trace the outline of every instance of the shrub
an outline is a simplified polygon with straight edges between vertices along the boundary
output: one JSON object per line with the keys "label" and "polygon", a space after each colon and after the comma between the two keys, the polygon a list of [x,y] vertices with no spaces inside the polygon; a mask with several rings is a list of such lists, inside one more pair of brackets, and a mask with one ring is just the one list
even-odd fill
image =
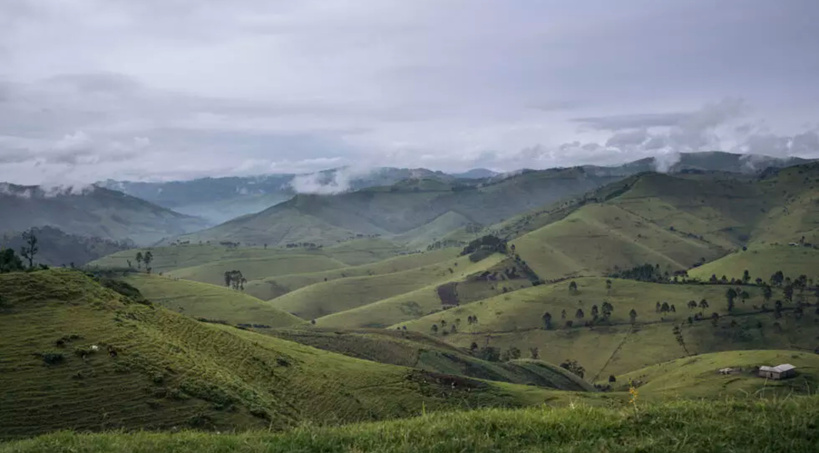
{"label": "shrub", "polygon": [[48,365],[56,365],[64,362],[65,358],[64,354],[57,352],[50,352],[41,354],[40,355],[44,362]]}

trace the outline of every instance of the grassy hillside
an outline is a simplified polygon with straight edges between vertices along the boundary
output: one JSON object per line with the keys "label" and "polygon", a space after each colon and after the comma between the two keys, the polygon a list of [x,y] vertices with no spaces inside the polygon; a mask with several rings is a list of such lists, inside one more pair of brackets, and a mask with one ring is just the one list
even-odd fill
{"label": "grassy hillside", "polygon": [[409,254],[390,258],[373,263],[340,268],[318,272],[300,273],[295,273],[262,279],[249,281],[245,286],[245,292],[261,299],[269,300],[294,290],[317,283],[345,278],[380,275],[410,270],[453,259],[458,256],[460,248],[447,248],[428,252]]}
{"label": "grassy hillside", "polygon": [[284,327],[302,323],[306,321],[278,309],[268,302],[263,301],[229,288],[196,282],[143,274],[129,274],[123,281],[135,287],[149,300],[171,310],[196,318],[224,321],[232,325],[241,324],[255,324],[273,327]]}
{"label": "grassy hillside", "polygon": [[[580,396],[558,394],[533,387],[490,383],[365,361],[226,326],[201,323],[158,306],[141,304],[103,287],[77,271],[55,270],[0,275],[0,291],[3,295],[0,324],[5,340],[0,343],[0,372],[3,376],[3,388],[0,394],[0,438],[27,436],[61,429],[92,430],[117,429],[167,429],[178,427],[226,430],[256,428],[280,429],[308,421],[328,424],[409,416],[430,410],[537,404],[554,397],[563,401]],[[117,354],[111,357],[106,351],[110,346]]]}
{"label": "grassy hillside", "polygon": [[[539,349],[540,358],[552,363],[560,363],[567,359],[578,360],[585,369],[587,379],[617,375],[657,363],[700,353],[720,351],[754,349],[792,349],[813,351],[818,345],[819,328],[815,297],[807,296],[803,315],[796,315],[794,303],[784,301],[781,318],[777,318],[770,301],[768,312],[762,312],[761,307],[765,302],[760,288],[744,286],[750,297],[744,304],[737,298],[733,312],[728,313],[724,295],[728,285],[684,285],[644,283],[626,280],[612,280],[612,288],[607,290],[604,278],[575,279],[579,289],[577,293],[569,292],[568,281],[553,285],[539,286],[465,305],[393,326],[406,327],[412,331],[431,333],[433,324],[439,329],[436,336],[452,344],[467,348],[475,343],[480,347],[489,346],[505,350],[514,347],[524,351],[534,347]],[[604,300],[614,306],[609,322],[591,322],[593,306],[598,305],[598,312]],[[665,302],[675,306],[675,312],[656,313],[656,302]],[[689,309],[686,304],[691,300],[699,302],[704,299],[708,301],[708,308]],[[678,342],[673,330],[675,326],[680,328],[684,346]],[[547,330],[543,317],[546,312],[551,313],[551,326]],[[635,323],[631,325],[629,313],[632,308],[638,313]],[[776,289],[772,300],[782,299],[782,294]],[[576,318],[578,308],[583,311],[583,319]],[[477,317],[477,323],[468,323],[469,317]],[[719,317],[715,324],[712,317],[715,312]],[[566,319],[562,318],[562,310],[566,310]]]}
{"label": "grassy hillside", "polygon": [[190,240],[231,240],[250,243],[280,244],[304,241],[329,244],[361,234],[399,238],[402,243],[416,244],[445,235],[449,229],[457,229],[468,223],[487,225],[498,222],[508,217],[566,197],[577,195],[618,179],[618,176],[588,174],[581,168],[522,172],[517,175],[485,181],[480,184],[444,181],[427,178],[409,179],[388,187],[379,187],[329,196],[301,195],[259,213],[242,217],[183,238]]}
{"label": "grassy hillside", "polygon": [[[190,244],[124,250],[90,262],[89,267],[112,268],[127,268],[129,259],[133,267],[138,266],[135,257],[138,252],[152,251],[154,259],[151,265],[155,273],[164,272],[187,268],[220,266],[220,262],[226,262],[223,269],[228,270],[238,268],[242,270],[242,262],[247,261],[249,271],[251,266],[258,266],[266,260],[270,261],[271,270],[266,276],[305,272],[347,266],[354,266],[377,262],[398,255],[406,250],[387,241],[376,239],[362,239],[320,249],[296,248],[251,247],[247,246],[227,247],[216,243]],[[287,260],[295,255],[301,264],[291,270],[283,267]],[[312,257],[316,262],[311,263],[308,257]]]}
{"label": "grassy hillside", "polygon": [[504,255],[496,254],[476,263],[472,263],[467,256],[454,258],[445,262],[440,262],[400,272],[362,277],[353,277],[318,283],[288,293],[272,300],[276,307],[306,319],[312,319],[348,310],[433,285],[461,279],[472,273],[484,270],[505,259]]}
{"label": "grassy hillside", "polygon": [[782,246],[752,246],[745,251],[739,250],[720,259],[705,264],[688,272],[690,276],[707,282],[713,274],[720,278],[724,275],[729,279],[741,279],[745,271],[748,270],[752,280],[760,278],[767,283],[774,273],[781,271],[788,277],[795,278],[801,275],[805,275],[819,283],[819,250],[805,247],[781,245]]}
{"label": "grassy hillside", "polygon": [[581,199],[569,200],[506,221],[494,227],[503,233],[512,236],[524,234],[513,241],[521,255],[539,275],[546,279],[582,275],[600,275],[646,263],[659,264],[665,270],[681,270],[722,256],[745,245],[777,242],[782,243],[798,241],[804,236],[806,242],[816,242],[819,220],[815,203],[819,198],[819,165],[806,164],[781,170],[756,178],[727,174],[701,174],[669,175],[649,173],[626,179],[586,195]]}
{"label": "grassy hillside", "polygon": [[95,187],[80,191],[60,190],[47,191],[35,186],[22,186],[0,183],[0,211],[4,214],[0,219],[0,232],[18,232],[34,227],[52,226],[67,233],[118,241],[130,239],[140,244],[150,244],[165,238],[204,228],[206,223],[198,218],[184,215],[113,190]]}
{"label": "grassy hillside", "polygon": [[232,270],[240,270],[247,280],[261,279],[274,276],[326,270],[344,268],[346,264],[324,255],[313,254],[280,253],[262,258],[250,258],[219,260],[195,266],[177,269],[167,272],[167,276],[224,286],[224,272]]}
{"label": "grassy hillside", "polygon": [[[641,394],[655,398],[676,398],[680,397],[707,398],[717,394],[741,397],[749,395],[758,396],[787,396],[795,394],[815,394],[819,381],[819,355],[805,352],[774,350],[749,350],[747,351],[731,351],[707,354],[657,364],[619,376],[613,386],[615,390],[620,389],[627,390],[629,381],[637,384]],[[757,376],[756,369],[760,366],[774,366],[787,363],[795,365],[798,375],[794,378],[778,381],[762,379]],[[718,373],[723,368],[733,368],[735,372],[727,374]]]}
{"label": "grassy hillside", "polygon": [[277,337],[350,356],[378,362],[411,367],[434,372],[460,375],[483,379],[575,391],[595,391],[591,385],[563,369],[539,360],[520,360],[502,363],[490,362],[474,357],[463,350],[421,334],[401,331],[379,330],[342,331],[321,329],[299,330],[276,329],[265,332]]}
{"label": "grassy hillside", "polygon": [[221,435],[186,432],[181,433],[89,434],[59,433],[2,445],[0,451],[20,453],[45,451],[90,453],[105,451],[130,451],[135,453],[225,451],[269,452],[315,451],[338,452],[473,452],[477,453],[546,451],[553,452],[601,451],[612,452],[697,452],[756,451],[805,453],[816,451],[817,442],[815,421],[819,418],[819,397],[796,397],[778,401],[686,401],[646,405],[639,401],[636,410],[593,408],[577,405],[561,409],[543,408],[516,410],[490,410],[434,414],[406,420],[360,424],[333,428],[305,427],[279,434],[259,432]]}

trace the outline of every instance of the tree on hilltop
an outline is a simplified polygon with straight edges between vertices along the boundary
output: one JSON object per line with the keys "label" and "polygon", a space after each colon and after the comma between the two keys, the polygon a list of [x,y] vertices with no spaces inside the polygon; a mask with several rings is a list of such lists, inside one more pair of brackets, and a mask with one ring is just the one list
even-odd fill
{"label": "tree on hilltop", "polygon": [[22,236],[24,244],[21,248],[21,256],[27,260],[28,260],[28,268],[31,269],[33,268],[33,261],[35,256],[39,250],[37,245],[38,241],[33,229],[23,232]]}

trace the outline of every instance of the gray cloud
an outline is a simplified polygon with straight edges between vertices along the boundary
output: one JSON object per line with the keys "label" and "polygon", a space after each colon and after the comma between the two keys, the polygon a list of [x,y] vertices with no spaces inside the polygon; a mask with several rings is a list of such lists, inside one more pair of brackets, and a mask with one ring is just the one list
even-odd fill
{"label": "gray cloud", "polygon": [[819,4],[812,0],[724,0],[718,9],[704,2],[624,0],[614,9],[600,1],[563,2],[434,0],[286,1],[238,0],[234,2],[75,0],[60,2],[0,1],[0,180],[34,183],[61,177],[89,181],[105,177],[147,179],[285,171],[313,171],[329,165],[386,165],[461,170],[478,165],[498,169],[622,161],[648,155],[716,148],[817,156],[816,132],[802,123],[816,124],[819,107]]}

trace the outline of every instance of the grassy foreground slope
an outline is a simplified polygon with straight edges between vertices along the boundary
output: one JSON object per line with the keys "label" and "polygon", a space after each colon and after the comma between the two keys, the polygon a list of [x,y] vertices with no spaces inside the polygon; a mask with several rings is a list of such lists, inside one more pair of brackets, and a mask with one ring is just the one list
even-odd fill
{"label": "grassy foreground slope", "polygon": [[[640,392],[651,397],[672,398],[684,397],[691,398],[707,398],[716,395],[753,396],[787,396],[793,394],[815,394],[819,381],[819,355],[807,352],[776,350],[748,350],[744,351],[732,351],[704,354],[654,365],[619,376],[613,389],[627,391],[629,382],[638,383]],[[794,365],[797,369],[797,376],[791,379],[776,381],[759,378],[755,370],[760,366],[774,366],[786,363]],[[730,374],[720,374],[719,369],[732,368],[737,372]]]}
{"label": "grassy foreground slope", "polygon": [[224,321],[230,324],[258,324],[274,327],[284,327],[304,323],[305,321],[291,314],[276,308],[270,303],[228,288],[203,283],[147,274],[130,274],[122,280],[138,289],[147,299],[173,311],[197,318]]}
{"label": "grassy foreground slope", "polygon": [[489,410],[434,414],[407,420],[361,424],[330,428],[304,427],[280,434],[258,433],[218,435],[189,432],[170,434],[135,433],[77,434],[66,432],[0,445],[0,453],[21,453],[51,451],[57,453],[87,453],[121,451],[139,453],[232,452],[389,452],[394,453],[425,452],[570,452],[593,451],[618,452],[741,452],[752,451],[805,453],[815,452],[819,441],[815,425],[819,415],[819,397],[794,397],[780,401],[683,401],[645,406],[638,402],[637,410],[622,410],[576,406],[558,409]]}
{"label": "grassy foreground slope", "polygon": [[[410,416],[431,410],[539,404],[548,399],[565,400],[584,396],[504,383],[493,383],[366,361],[227,326],[202,323],[155,305],[145,305],[105,288],[80,272],[61,270],[0,274],[0,292],[4,295],[0,311],[0,328],[4,338],[0,345],[2,385],[0,392],[0,438],[22,437],[62,429],[90,430],[123,429],[167,429],[178,427],[209,429],[285,428],[306,421],[329,424]],[[604,395],[588,394],[596,400],[605,401]],[[109,346],[117,355],[107,353]]]}
{"label": "grassy foreground slope", "polygon": [[278,337],[322,349],[377,362],[411,367],[434,372],[460,375],[483,379],[575,391],[594,391],[593,386],[563,369],[545,362],[534,360],[521,360],[502,363],[490,362],[469,355],[466,351],[425,335],[411,332],[373,329],[356,331],[343,331],[320,329],[299,330],[278,329],[265,332]]}

